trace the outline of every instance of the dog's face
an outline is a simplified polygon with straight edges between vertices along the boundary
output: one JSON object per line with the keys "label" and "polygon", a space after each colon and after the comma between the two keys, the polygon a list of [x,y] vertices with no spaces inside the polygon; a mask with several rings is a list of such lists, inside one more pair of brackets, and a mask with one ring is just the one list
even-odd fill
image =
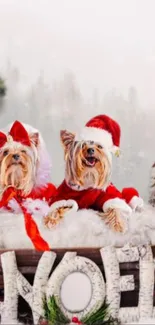
{"label": "dog's face", "polygon": [[37,151],[36,149],[38,144],[39,138],[38,132],[30,135],[31,147],[28,147],[17,142],[13,141],[8,142],[1,148],[0,153],[0,185],[2,190],[7,188],[11,186],[15,187],[17,189],[21,190],[24,195],[28,195],[31,191],[34,185],[35,181],[35,176],[37,165]]}
{"label": "dog's face", "polygon": [[61,140],[64,147],[65,154],[66,168],[66,179],[69,184],[80,186],[84,188],[98,188],[100,189],[104,187],[108,180],[111,172],[110,163],[104,151],[104,148],[100,144],[89,141],[86,142],[82,141],[75,141],[75,135],[67,131],[61,131]]}

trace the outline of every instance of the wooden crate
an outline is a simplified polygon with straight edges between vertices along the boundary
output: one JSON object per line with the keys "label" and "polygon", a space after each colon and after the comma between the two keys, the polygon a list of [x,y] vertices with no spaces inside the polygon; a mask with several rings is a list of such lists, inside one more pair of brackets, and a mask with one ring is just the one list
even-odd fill
{"label": "wooden crate", "polygon": [[[33,250],[22,249],[20,250],[15,250],[18,268],[21,272],[28,280],[32,285],[33,283],[34,275],[40,258],[43,253]],[[139,281],[139,262],[131,262],[133,263],[127,262],[129,263],[120,263],[120,274],[123,275],[130,275],[130,274],[134,275],[135,287],[134,291],[125,292],[121,293],[121,307],[125,307],[136,306],[138,305]],[[88,258],[95,262],[99,267],[105,279],[104,270],[100,254],[100,248],[76,248],[68,249],[62,248],[64,249],[54,249],[54,253],[56,251],[57,257],[52,270],[58,265],[62,258],[64,254],[68,251],[76,251],[79,256],[83,256]],[[31,313],[30,309],[25,301],[21,297],[19,300],[19,312],[20,318],[23,322],[23,320],[31,318]],[[1,263],[0,261],[0,300],[3,301],[4,295],[3,276],[2,272]],[[152,248],[154,258],[155,256],[155,246]],[[5,252],[9,250],[0,250],[0,255]],[[155,304],[155,298],[154,300],[154,306]]]}

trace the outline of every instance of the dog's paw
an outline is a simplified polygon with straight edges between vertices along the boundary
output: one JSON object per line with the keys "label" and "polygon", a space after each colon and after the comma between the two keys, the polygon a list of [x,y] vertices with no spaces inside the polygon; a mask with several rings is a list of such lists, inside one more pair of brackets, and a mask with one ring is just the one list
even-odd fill
{"label": "dog's paw", "polygon": [[50,210],[48,214],[44,218],[44,225],[48,228],[50,229],[54,227],[59,224],[62,220],[65,214],[70,212],[72,211],[76,211],[78,210],[78,206],[76,202],[77,201],[71,200],[63,200],[61,201],[55,202],[50,208]]}
{"label": "dog's paw", "polygon": [[115,208],[113,209],[108,209],[107,212],[103,212],[99,213],[100,217],[104,220],[106,225],[107,225],[115,232],[119,232],[123,233],[125,230],[125,226],[123,220],[121,218],[121,211],[119,209],[115,209]]}
{"label": "dog's paw", "polygon": [[44,217],[43,221],[45,226],[49,229],[53,228],[54,227],[59,224],[62,220],[64,216],[64,214],[70,210],[70,208],[68,207],[62,207],[58,208],[54,210],[49,212],[47,216]]}
{"label": "dog's paw", "polygon": [[58,210],[60,208],[68,208],[68,211],[77,211],[78,209],[78,203],[77,205],[76,201],[72,200],[61,200],[59,201],[58,201],[52,204],[50,208],[50,211],[53,212],[56,210]]}

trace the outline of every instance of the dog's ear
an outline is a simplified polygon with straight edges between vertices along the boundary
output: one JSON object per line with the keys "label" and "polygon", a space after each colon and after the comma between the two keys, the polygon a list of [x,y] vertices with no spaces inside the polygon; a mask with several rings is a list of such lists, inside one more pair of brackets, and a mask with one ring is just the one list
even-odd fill
{"label": "dog's ear", "polygon": [[68,151],[70,147],[73,143],[75,138],[75,134],[70,132],[66,130],[61,130],[60,133],[60,138],[63,146],[66,152],[67,151]]}
{"label": "dog's ear", "polygon": [[37,132],[33,133],[32,133],[29,135],[31,143],[33,143],[37,148],[39,144],[39,133]]}

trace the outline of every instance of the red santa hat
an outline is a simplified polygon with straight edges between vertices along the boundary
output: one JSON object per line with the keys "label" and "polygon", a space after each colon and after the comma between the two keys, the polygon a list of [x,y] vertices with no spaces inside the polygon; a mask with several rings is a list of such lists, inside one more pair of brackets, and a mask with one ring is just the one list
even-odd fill
{"label": "red santa hat", "polygon": [[120,138],[121,132],[119,124],[115,121],[109,117],[105,115],[99,115],[95,117],[94,117],[87,122],[84,128],[80,134],[75,138],[78,140],[89,141],[93,141],[102,145],[105,150],[105,152],[110,153],[108,154],[113,153],[117,155],[119,154]]}
{"label": "red santa hat", "polygon": [[[14,121],[16,122],[12,123],[0,132],[0,148],[4,146],[6,142],[10,141],[10,139],[12,139],[11,141],[20,143],[28,147],[31,147],[31,150],[33,150],[35,155],[36,155],[39,162],[36,172],[36,177],[35,184],[36,182],[36,187],[40,187],[45,185],[50,181],[51,163],[50,158],[47,151],[46,146],[41,134],[38,130],[27,124],[19,122],[20,121]],[[39,135],[39,143],[36,149],[30,142],[30,140],[29,135],[33,133],[38,133]]]}

